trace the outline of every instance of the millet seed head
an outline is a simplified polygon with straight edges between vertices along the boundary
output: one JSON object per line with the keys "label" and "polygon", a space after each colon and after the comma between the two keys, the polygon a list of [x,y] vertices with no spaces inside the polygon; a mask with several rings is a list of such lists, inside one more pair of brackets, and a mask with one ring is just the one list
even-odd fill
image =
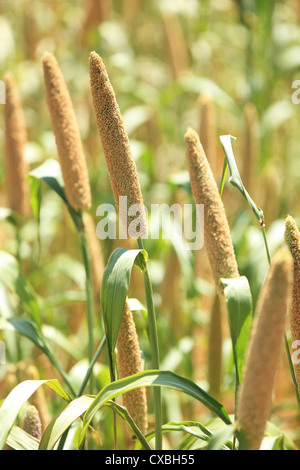
{"label": "millet seed head", "polygon": [[42,435],[42,427],[40,417],[38,411],[36,407],[32,405],[28,405],[25,411],[23,422],[23,430],[35,438],[39,440],[41,439]]}
{"label": "millet seed head", "polygon": [[192,129],[188,129],[185,135],[186,153],[189,169],[192,192],[195,203],[204,205],[204,239],[215,283],[219,293],[223,292],[220,282],[220,278],[235,278],[239,276],[238,268],[231,237],[229,226],[222,201],[213,175],[197,133]]}
{"label": "millet seed head", "polygon": [[285,223],[285,239],[287,244],[289,248],[295,263],[300,265],[300,234],[297,226],[295,221],[292,216],[288,215],[286,218]]}
{"label": "millet seed head", "polygon": [[[137,333],[132,313],[127,300],[126,300],[117,340],[117,345],[118,365],[120,378],[131,376],[142,371],[142,363]],[[147,431],[148,424],[147,419],[147,400],[145,387],[142,387],[123,394],[123,402],[133,419],[144,434]]]}
{"label": "millet seed head", "polygon": [[[292,301],[290,311],[290,319],[291,339],[292,343],[300,340],[300,234],[295,221],[292,216],[287,216],[285,223],[285,239],[291,253],[293,260],[293,284]],[[294,365],[295,375],[298,390],[300,394],[300,364],[295,361]]]}
{"label": "millet seed head", "polygon": [[269,272],[260,293],[256,309],[255,317],[250,339],[243,381],[239,393],[237,407],[237,419],[245,440],[242,446],[252,450],[259,450],[264,435],[265,427],[271,411],[273,388],[282,350],[286,316],[290,300],[292,281],[292,259],[288,249],[284,248],[277,252],[272,260]]}
{"label": "millet seed head", "polygon": [[6,93],[6,103],[4,107],[5,139],[5,162],[6,170],[7,192],[8,204],[11,209],[23,216],[28,215],[30,209],[29,198],[29,188],[26,179],[26,175],[28,171],[28,166],[24,158],[24,149],[27,138],[27,134],[24,115],[21,102],[17,88],[14,76],[11,72],[7,72],[4,77]]}
{"label": "millet seed head", "polygon": [[66,196],[69,203],[75,210],[89,210],[91,206],[91,193],[88,172],[83,147],[75,114],[69,92],[56,59],[52,53],[46,52],[43,57],[44,82],[45,82],[47,102],[50,113],[53,131],[54,133],[65,186]]}
{"label": "millet seed head", "polygon": [[105,157],[116,205],[119,212],[120,218],[123,222],[124,226],[128,230],[129,225],[133,218],[129,216],[125,222],[125,214],[120,213],[119,201],[119,197],[127,196],[127,214],[129,208],[135,204],[141,209],[139,214],[140,226],[139,234],[142,238],[147,232],[146,215],[144,209],[144,205],[135,162],[131,150],[129,140],[119,108],[113,88],[111,84],[104,64],[100,56],[95,52],[91,52],[90,57],[90,73],[91,89],[97,125]]}

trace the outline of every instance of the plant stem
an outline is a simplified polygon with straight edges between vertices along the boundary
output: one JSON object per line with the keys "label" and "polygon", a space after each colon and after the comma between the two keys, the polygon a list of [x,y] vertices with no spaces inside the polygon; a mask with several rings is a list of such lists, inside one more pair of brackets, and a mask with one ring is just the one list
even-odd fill
{"label": "plant stem", "polygon": [[89,380],[90,376],[92,372],[93,367],[98,358],[101,353],[106,341],[106,336],[104,336],[101,341],[95,354],[91,362],[90,363],[84,379],[79,390],[77,394],[77,397],[81,396],[85,388],[85,387]]}
{"label": "plant stem", "polygon": [[[149,339],[151,348],[152,358],[152,364],[153,368],[159,370],[159,351],[157,330],[156,321],[155,309],[153,297],[153,293],[151,281],[147,263],[146,267],[143,273],[144,275],[144,281],[148,314],[149,335]],[[161,387],[154,387],[153,393],[154,397],[155,430],[155,444],[156,450],[162,450],[162,434],[161,430],[162,426],[162,416],[161,393]],[[138,245],[140,249],[144,249],[144,247],[142,239],[138,239]]]}
{"label": "plant stem", "polygon": [[269,266],[271,262],[271,258],[268,245],[266,235],[264,222],[261,226],[263,235],[264,241],[265,246],[268,260]]}
{"label": "plant stem", "polygon": [[[87,241],[85,233],[83,229],[80,233],[80,237],[82,254],[86,277],[86,283],[85,281],[86,291],[87,315],[88,337],[88,353],[89,359],[90,365],[93,361],[94,349],[93,331],[94,323],[94,315],[93,296],[93,292],[91,274],[91,269],[89,257]],[[93,377],[91,373],[90,378],[90,393],[94,392],[93,391]]]}
{"label": "plant stem", "polygon": [[68,386],[73,397],[77,396],[76,395],[74,390],[69,380],[68,376],[62,367],[59,362],[46,345],[44,346],[47,350],[47,354],[52,364],[60,374],[61,375]]}

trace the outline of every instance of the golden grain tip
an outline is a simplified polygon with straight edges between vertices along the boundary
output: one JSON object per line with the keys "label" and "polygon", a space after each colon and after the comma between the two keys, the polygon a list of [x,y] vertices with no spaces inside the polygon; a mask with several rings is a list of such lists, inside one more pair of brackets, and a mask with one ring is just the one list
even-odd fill
{"label": "golden grain tip", "polygon": [[199,137],[197,133],[193,128],[189,127],[188,127],[184,136],[186,142],[189,143],[194,143],[198,141],[199,139]]}
{"label": "golden grain tip", "polygon": [[299,260],[300,252],[300,233],[297,226],[295,221],[292,216],[288,215],[286,218],[285,223],[285,240],[291,252],[293,257],[295,257]]}
{"label": "golden grain tip", "polygon": [[43,54],[42,58],[42,62],[44,69],[47,67],[58,66],[58,63],[56,58],[53,53],[49,52],[50,51],[45,51]]}
{"label": "golden grain tip", "polygon": [[12,72],[10,71],[6,71],[3,77],[3,79],[6,84],[11,83],[15,84],[15,78]]}

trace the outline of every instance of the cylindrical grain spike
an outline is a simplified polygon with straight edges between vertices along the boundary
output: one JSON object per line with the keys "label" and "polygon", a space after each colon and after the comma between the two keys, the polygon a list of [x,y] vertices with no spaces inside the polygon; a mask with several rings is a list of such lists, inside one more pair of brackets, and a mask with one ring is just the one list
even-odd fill
{"label": "cylindrical grain spike", "polygon": [[[285,239],[291,253],[293,260],[293,288],[292,301],[290,315],[291,339],[293,345],[293,341],[300,341],[300,233],[294,220],[291,216],[287,216],[285,223]],[[294,366],[296,381],[299,394],[300,392],[300,365],[298,361],[294,361]]]}
{"label": "cylindrical grain spike", "polygon": [[28,184],[26,180],[26,174],[28,170],[27,165],[24,159],[24,147],[26,142],[27,136],[25,120],[21,103],[14,77],[11,72],[7,72],[4,78],[6,93],[6,103],[4,107],[5,135],[5,158],[6,170],[7,192],[8,203],[10,208],[23,216],[28,215],[29,209],[29,191]]}
{"label": "cylindrical grain spike", "polygon": [[40,417],[38,411],[35,406],[31,405],[28,405],[25,411],[23,422],[23,430],[27,432],[29,434],[39,440],[41,439],[42,435],[42,427]]}
{"label": "cylindrical grain spike", "polygon": [[288,249],[281,249],[273,258],[268,275],[260,293],[257,305],[253,328],[251,335],[245,369],[244,377],[238,398],[237,418],[242,438],[240,444],[241,450],[259,450],[264,435],[265,427],[271,411],[273,390],[283,344],[286,314],[288,309],[290,292],[292,281],[292,259]]}
{"label": "cylindrical grain spike", "polygon": [[91,195],[88,172],[83,148],[74,110],[68,90],[62,74],[56,59],[52,53],[44,53],[43,60],[44,78],[46,90],[47,102],[50,113],[53,131],[55,136],[58,153],[65,185],[66,196],[69,203],[75,210],[89,210],[91,206]]}
{"label": "cylindrical grain spike", "polygon": [[223,290],[219,282],[220,278],[235,278],[239,277],[238,268],[231,237],[229,226],[222,201],[214,178],[198,135],[194,130],[188,129],[185,135],[186,153],[189,169],[192,192],[195,203],[204,205],[204,241],[209,259],[216,287],[220,294]]}
{"label": "cylindrical grain spike", "polygon": [[[132,313],[129,306],[128,302],[126,301],[118,335],[117,344],[118,365],[120,378],[127,377],[142,371],[142,362],[136,329]],[[146,433],[148,425],[147,418],[147,406],[146,389],[142,387],[123,394],[123,402],[135,422],[143,433]]]}
{"label": "cylindrical grain spike", "polygon": [[[129,140],[117,102],[114,91],[111,84],[104,64],[100,56],[93,51],[90,55],[90,74],[92,95],[98,129],[107,165],[114,196],[122,224],[127,233],[130,237],[135,238],[146,236],[147,232],[147,227],[145,210],[136,167],[131,150]],[[138,221],[138,228],[132,232],[130,226],[137,217]],[[119,203],[119,197],[126,197],[127,204],[121,207]],[[133,205],[133,210],[138,209],[131,216],[128,211]],[[132,234],[135,231],[137,235]]]}

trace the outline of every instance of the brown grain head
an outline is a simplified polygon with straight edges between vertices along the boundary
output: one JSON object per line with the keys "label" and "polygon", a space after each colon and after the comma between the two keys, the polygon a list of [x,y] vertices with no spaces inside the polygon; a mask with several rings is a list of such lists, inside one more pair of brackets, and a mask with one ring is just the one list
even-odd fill
{"label": "brown grain head", "polygon": [[[290,311],[290,319],[291,339],[292,343],[300,340],[300,233],[293,217],[289,215],[285,221],[285,239],[291,253],[293,260],[293,284],[292,299]],[[299,392],[300,394],[300,364],[295,361],[294,368],[297,386]]]}
{"label": "brown grain head", "polygon": [[5,137],[5,155],[6,177],[6,183],[8,204],[11,209],[23,216],[28,215],[30,209],[29,198],[29,188],[26,179],[26,175],[28,171],[28,166],[24,158],[24,149],[27,138],[27,134],[24,115],[22,105],[14,76],[11,72],[7,72],[4,77],[6,93],[6,103],[4,107]]}
{"label": "brown grain head", "polygon": [[185,135],[186,153],[188,163],[192,192],[195,203],[204,205],[204,241],[216,287],[219,293],[224,293],[219,280],[222,278],[234,278],[239,277],[238,268],[231,237],[230,230],[223,203],[220,196],[216,183],[197,132],[192,129],[188,129]]}
{"label": "brown grain head", "polygon": [[91,194],[88,171],[82,143],[74,110],[70,95],[57,61],[52,53],[46,52],[42,58],[47,102],[50,114],[53,132],[55,136],[56,144],[64,181],[66,196],[69,203],[75,210],[89,210],[91,206]]}
{"label": "brown grain head", "polygon": [[246,442],[245,447],[255,451],[259,449],[264,436],[265,427],[271,412],[273,390],[282,350],[286,316],[290,300],[292,281],[292,259],[288,249],[284,248],[277,252],[272,261],[269,272],[260,293],[256,309],[254,324],[252,329],[245,369],[244,379],[242,383],[238,398],[237,415],[238,422]]}
{"label": "brown grain head", "polygon": [[[91,90],[97,125],[115,200],[118,211],[124,227],[127,227],[128,232],[131,221],[132,223],[136,216],[127,216],[129,208],[135,205],[136,208],[140,208],[139,218],[140,222],[140,236],[143,237],[147,232],[146,215],[144,209],[144,205],[135,162],[131,150],[129,140],[113,88],[110,82],[106,68],[100,56],[95,52],[91,52],[90,57],[90,72]],[[127,213],[121,210],[119,203],[119,197],[127,197]]]}
{"label": "brown grain head", "polygon": [[[132,313],[129,306],[128,301],[126,301],[118,335],[117,343],[118,365],[120,378],[128,377],[142,371],[142,363],[137,333]],[[147,416],[147,403],[146,390],[144,386],[123,394],[123,402],[134,420],[144,434],[147,430],[148,425]]]}

